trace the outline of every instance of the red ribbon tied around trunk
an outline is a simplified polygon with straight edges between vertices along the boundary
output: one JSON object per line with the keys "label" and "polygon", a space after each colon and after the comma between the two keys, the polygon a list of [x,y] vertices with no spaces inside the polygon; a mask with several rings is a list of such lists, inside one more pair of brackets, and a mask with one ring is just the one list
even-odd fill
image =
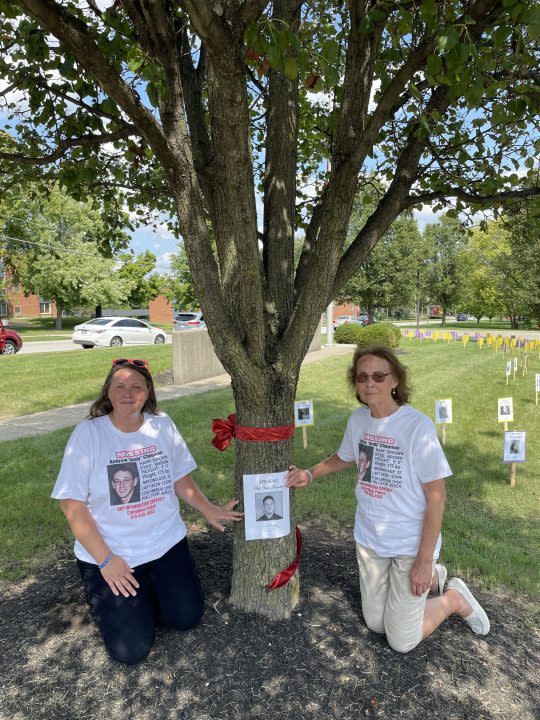
{"label": "red ribbon tied around trunk", "polygon": [[268,442],[287,440],[294,436],[295,426],[293,425],[260,428],[245,426],[236,426],[236,414],[230,414],[226,420],[222,419],[212,419],[212,430],[214,437],[211,442],[218,450],[223,451],[227,448],[234,437],[243,441]]}
{"label": "red ribbon tied around trunk", "polygon": [[270,583],[266,585],[266,590],[273,590],[281,587],[287,583],[293,576],[298,566],[300,560],[302,545],[302,537],[298,526],[296,529],[297,551],[295,559],[288,567],[276,574]]}

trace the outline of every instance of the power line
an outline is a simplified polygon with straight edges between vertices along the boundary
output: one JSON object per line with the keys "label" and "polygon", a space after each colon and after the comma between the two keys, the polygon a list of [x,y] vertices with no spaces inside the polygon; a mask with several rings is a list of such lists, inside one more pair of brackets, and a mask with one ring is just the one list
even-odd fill
{"label": "power line", "polygon": [[34,242],[20,238],[18,238],[0,233],[0,238],[6,240],[17,242],[26,245],[31,245],[36,246],[41,249],[41,248],[46,249],[73,254],[79,255],[85,257],[91,258],[95,258],[98,256],[86,253],[85,253],[67,248],[60,248],[56,246],[43,243]]}

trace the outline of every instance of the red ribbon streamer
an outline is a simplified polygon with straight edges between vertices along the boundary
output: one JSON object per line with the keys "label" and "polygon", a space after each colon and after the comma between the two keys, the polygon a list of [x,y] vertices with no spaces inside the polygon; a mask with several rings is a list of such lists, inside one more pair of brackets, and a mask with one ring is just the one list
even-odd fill
{"label": "red ribbon streamer", "polygon": [[236,414],[230,414],[226,420],[222,419],[212,419],[212,430],[214,437],[211,442],[218,450],[223,451],[228,447],[233,437],[243,441],[269,442],[287,440],[294,436],[295,426],[293,425],[260,428],[245,426],[236,426]]}
{"label": "red ribbon streamer", "polygon": [[270,583],[266,585],[266,590],[273,590],[281,587],[287,583],[293,576],[298,566],[300,560],[302,545],[302,537],[299,528],[296,528],[297,550],[295,560],[288,567],[276,574]]}

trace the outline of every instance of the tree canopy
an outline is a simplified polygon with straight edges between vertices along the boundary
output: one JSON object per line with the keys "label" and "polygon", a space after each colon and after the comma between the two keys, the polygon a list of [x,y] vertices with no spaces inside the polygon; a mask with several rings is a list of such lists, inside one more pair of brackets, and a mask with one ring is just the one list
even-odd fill
{"label": "tree canopy", "polygon": [[[277,426],[290,424],[299,369],[324,307],[354,273],[401,212],[430,202],[475,210],[540,193],[533,167],[538,141],[540,12],[536,0],[353,0],[349,2],[240,0],[121,0],[108,5],[72,0],[0,0],[3,19],[0,41],[0,76],[3,80],[2,96],[12,117],[6,130],[11,136],[0,148],[4,183],[30,177],[54,178],[78,195],[88,192],[110,207],[112,196],[142,217],[149,211],[169,213],[183,239],[196,292],[218,356],[232,377],[238,420],[242,425]],[[298,593],[295,581],[272,594],[260,589],[293,553],[295,537],[252,545],[235,554],[232,597],[245,609],[257,607],[278,618]],[[274,471],[289,465],[293,445],[237,442],[236,478],[240,492],[243,472]],[[375,177],[385,190],[350,245],[346,238],[354,196]],[[305,235],[298,265],[294,258],[295,229],[303,227]]]}

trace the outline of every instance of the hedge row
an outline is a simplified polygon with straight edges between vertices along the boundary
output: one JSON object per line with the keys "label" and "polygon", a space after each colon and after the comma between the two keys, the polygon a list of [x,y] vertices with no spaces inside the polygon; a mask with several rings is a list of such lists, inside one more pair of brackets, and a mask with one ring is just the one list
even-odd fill
{"label": "hedge row", "polygon": [[387,322],[369,325],[364,327],[355,323],[348,323],[337,327],[334,332],[334,341],[338,343],[355,344],[359,346],[374,345],[383,345],[392,348],[397,348],[401,338],[401,331],[394,325]]}

